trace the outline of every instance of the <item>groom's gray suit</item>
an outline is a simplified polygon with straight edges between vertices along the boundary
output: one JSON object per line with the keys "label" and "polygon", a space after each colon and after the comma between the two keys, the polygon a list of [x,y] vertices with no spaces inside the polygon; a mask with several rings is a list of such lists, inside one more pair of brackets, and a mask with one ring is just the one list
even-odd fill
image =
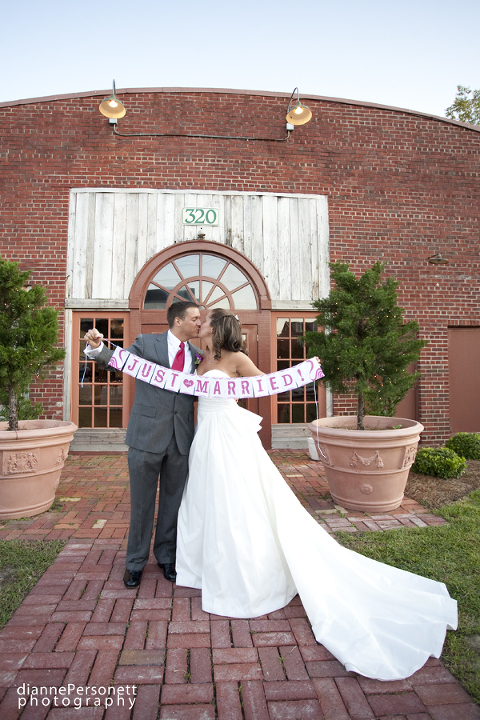
{"label": "groom's gray suit", "polygon": [[[177,516],[188,472],[188,456],[194,433],[194,397],[161,389],[139,380],[135,380],[135,398],[128,424],[126,443],[129,447],[128,458],[130,480],[131,516],[126,558],[126,568],[132,572],[142,570],[148,559],[154,519],[155,503],[159,474],[160,486],[158,513],[154,544],[154,554],[160,564],[175,563]],[[158,335],[139,335],[127,350],[137,356],[165,367],[170,367],[166,332]],[[113,353],[104,346],[95,360],[106,368]],[[188,342],[192,358],[191,372],[195,371],[193,359],[200,349]]]}

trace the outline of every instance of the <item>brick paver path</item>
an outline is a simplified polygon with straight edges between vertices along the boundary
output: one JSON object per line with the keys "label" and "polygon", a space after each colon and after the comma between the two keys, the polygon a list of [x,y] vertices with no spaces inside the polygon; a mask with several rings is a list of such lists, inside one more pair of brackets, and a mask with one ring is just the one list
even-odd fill
{"label": "brick paver path", "polygon": [[[264,617],[246,620],[224,618],[202,612],[200,592],[167,583],[152,556],[146,567],[139,589],[127,590],[122,583],[128,522],[128,480],[125,456],[72,455],[67,461],[57,493],[56,509],[31,520],[13,521],[0,528],[0,538],[63,538],[69,541],[52,566],[45,573],[0,634],[0,720],[125,720],[324,720],[479,720],[479,709],[439,660],[432,659],[410,679],[398,682],[372,681],[347,671],[315,639],[298,596],[286,608]],[[274,451],[271,456],[304,505],[329,532],[342,528],[351,532],[406,526],[425,526],[444,522],[407,499],[397,511],[373,517],[336,508],[329,497],[322,466],[300,451]]]}

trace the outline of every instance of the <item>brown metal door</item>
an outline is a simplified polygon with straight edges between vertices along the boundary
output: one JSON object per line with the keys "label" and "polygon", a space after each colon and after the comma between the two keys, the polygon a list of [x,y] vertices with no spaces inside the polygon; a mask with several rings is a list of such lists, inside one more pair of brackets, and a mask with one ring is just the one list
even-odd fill
{"label": "brown metal door", "polygon": [[451,431],[453,435],[458,432],[480,432],[480,327],[470,327],[468,328],[449,328],[448,346],[449,366],[449,398]]}

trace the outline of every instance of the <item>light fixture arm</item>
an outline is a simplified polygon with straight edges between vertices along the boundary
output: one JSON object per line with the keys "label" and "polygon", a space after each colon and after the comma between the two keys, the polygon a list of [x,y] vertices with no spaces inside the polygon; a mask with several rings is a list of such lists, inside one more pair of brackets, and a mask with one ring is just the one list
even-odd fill
{"label": "light fixture arm", "polygon": [[287,111],[287,115],[290,112],[291,108],[291,101],[296,91],[297,93],[297,101],[296,106],[300,105],[299,95],[299,91],[297,86],[293,91],[290,97]]}

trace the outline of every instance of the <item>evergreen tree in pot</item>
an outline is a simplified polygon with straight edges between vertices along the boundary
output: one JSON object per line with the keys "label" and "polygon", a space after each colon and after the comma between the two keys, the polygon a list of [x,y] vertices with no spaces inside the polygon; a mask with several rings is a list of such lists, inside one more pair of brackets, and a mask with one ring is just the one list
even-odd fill
{"label": "evergreen tree in pot", "polygon": [[[9,518],[33,515],[42,512],[52,504],[55,490],[76,425],[69,422],[46,420],[28,420],[19,424],[18,402],[23,400],[32,382],[52,365],[64,358],[64,350],[57,347],[58,335],[58,313],[52,307],[46,307],[46,293],[44,287],[27,285],[30,273],[20,271],[17,263],[0,258],[0,398],[8,408],[8,422],[0,422],[0,472],[0,518]],[[40,489],[46,482],[49,487]],[[35,478],[38,473],[43,479]]]}
{"label": "evergreen tree in pot", "polygon": [[[350,270],[348,263],[339,261],[330,264],[332,280],[335,284],[327,298],[317,300],[312,304],[319,312],[317,322],[324,329],[320,332],[308,332],[304,338],[310,355],[319,357],[328,387],[335,393],[355,393],[357,400],[357,413],[355,423],[349,418],[331,418],[309,424],[320,456],[325,465],[329,482],[329,469],[343,463],[344,467],[342,471],[356,487],[358,499],[351,502],[345,496],[345,476],[341,497],[337,494],[335,499],[349,509],[375,509],[392,509],[400,504],[409,469],[414,460],[419,433],[424,427],[412,420],[396,419],[388,422],[384,418],[393,416],[397,405],[416,381],[419,373],[409,372],[408,367],[418,359],[425,341],[417,337],[419,327],[415,321],[403,322],[403,308],[398,306],[397,283],[392,277],[383,279],[384,264],[378,261],[358,279]],[[393,465],[399,464],[405,479],[400,498],[398,489],[394,490],[397,498],[375,501],[370,476],[380,476],[384,471],[393,476],[395,469],[390,461],[386,463],[384,441],[397,447],[396,456]],[[326,426],[330,423],[344,428],[347,438],[340,440],[340,446],[346,442],[343,460],[337,459],[339,448],[328,448],[324,435],[334,431]],[[370,442],[367,448],[354,450],[352,429],[363,432]],[[405,435],[406,449],[399,451],[391,433]],[[386,495],[384,486],[380,495]]]}

